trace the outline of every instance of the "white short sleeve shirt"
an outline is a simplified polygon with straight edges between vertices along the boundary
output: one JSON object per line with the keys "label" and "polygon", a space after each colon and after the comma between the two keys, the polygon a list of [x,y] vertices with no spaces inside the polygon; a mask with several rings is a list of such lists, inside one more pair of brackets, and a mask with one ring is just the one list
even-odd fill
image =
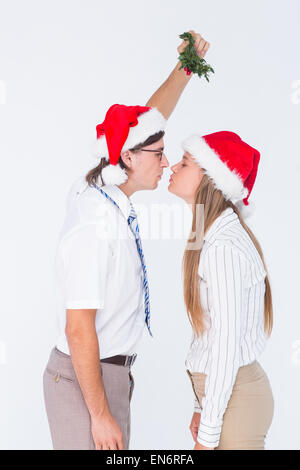
{"label": "white short sleeve shirt", "polygon": [[65,333],[66,319],[66,309],[97,309],[95,324],[99,342],[101,359],[119,354],[134,354],[144,330],[145,319],[143,283],[143,271],[134,236],[128,226],[127,220],[130,212],[130,200],[116,185],[107,185],[102,188],[118,205],[119,209],[95,188],[89,186],[82,175],[72,186],[68,195],[65,219],[59,238],[55,261],[55,274],[58,296],[59,336],[56,343],[57,348],[69,355],[70,353]]}

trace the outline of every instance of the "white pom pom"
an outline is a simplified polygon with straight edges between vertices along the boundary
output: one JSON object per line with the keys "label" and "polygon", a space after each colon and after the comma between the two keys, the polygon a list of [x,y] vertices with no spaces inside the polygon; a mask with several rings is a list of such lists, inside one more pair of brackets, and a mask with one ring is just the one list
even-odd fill
{"label": "white pom pom", "polygon": [[240,213],[244,220],[245,219],[251,217],[251,215],[253,215],[255,209],[255,205],[252,201],[246,206],[243,201],[242,199],[241,201],[239,201],[235,204]]}
{"label": "white pom pom", "polygon": [[118,185],[123,184],[128,178],[128,177],[124,169],[121,168],[119,164],[115,165],[108,164],[110,165],[107,166],[103,169],[101,174],[105,185],[113,184]]}

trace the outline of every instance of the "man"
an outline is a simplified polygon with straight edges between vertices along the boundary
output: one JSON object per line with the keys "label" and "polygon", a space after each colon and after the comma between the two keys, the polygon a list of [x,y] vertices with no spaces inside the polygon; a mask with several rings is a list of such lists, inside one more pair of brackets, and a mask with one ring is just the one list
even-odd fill
{"label": "man", "polygon": [[[185,73],[178,63],[168,78],[144,106],[113,105],[109,108],[103,123],[97,126],[97,166],[73,185],[68,196],[67,211],[57,250],[56,270],[61,299],[60,324],[60,336],[51,352],[43,377],[45,402],[54,449],[128,449],[130,434],[130,403],[133,387],[133,378],[129,369],[136,357],[135,351],[146,324],[151,335],[149,293],[146,266],[135,212],[129,197],[136,191],[156,188],[164,170],[169,164],[164,153],[164,143],[163,138],[166,121],[172,113],[181,94],[192,76]],[[200,35],[190,30],[195,39],[195,47],[199,56],[204,57],[210,45]],[[179,53],[187,46],[184,40],[177,49]]]}

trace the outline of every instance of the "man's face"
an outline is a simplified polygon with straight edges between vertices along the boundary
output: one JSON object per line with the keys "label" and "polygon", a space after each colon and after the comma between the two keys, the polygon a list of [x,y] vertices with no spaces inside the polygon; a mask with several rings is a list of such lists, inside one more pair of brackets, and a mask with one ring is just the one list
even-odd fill
{"label": "man's face", "polygon": [[160,140],[142,148],[144,149],[134,153],[130,152],[130,180],[137,190],[156,189],[163,173],[163,169],[169,166],[169,163],[164,154],[164,141],[162,137]]}

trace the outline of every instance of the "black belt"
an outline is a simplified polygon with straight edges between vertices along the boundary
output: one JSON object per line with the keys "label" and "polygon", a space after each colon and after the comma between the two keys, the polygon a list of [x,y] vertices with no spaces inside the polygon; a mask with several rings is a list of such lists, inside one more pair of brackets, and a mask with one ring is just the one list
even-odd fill
{"label": "black belt", "polygon": [[100,360],[100,362],[107,363],[124,366],[132,366],[135,361],[137,354],[134,354],[130,356],[124,355],[118,355],[106,358]]}

